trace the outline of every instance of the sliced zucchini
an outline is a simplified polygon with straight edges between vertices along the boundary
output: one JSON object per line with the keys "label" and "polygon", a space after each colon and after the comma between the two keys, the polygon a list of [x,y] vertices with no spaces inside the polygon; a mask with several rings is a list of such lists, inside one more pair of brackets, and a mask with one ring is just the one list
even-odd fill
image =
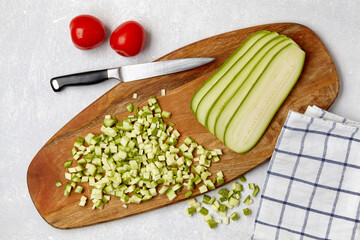
{"label": "sliced zucchini", "polygon": [[260,61],[255,67],[241,87],[237,89],[235,93],[229,98],[226,103],[224,103],[223,107],[217,115],[211,115],[211,121],[215,116],[215,121],[214,134],[222,141],[224,141],[224,135],[226,127],[236,110],[241,104],[253,86],[259,78],[259,77],[266,68],[271,61],[281,49],[290,44],[295,43],[291,39],[287,38],[286,39],[278,43],[265,54]]}
{"label": "sliced zucchini", "polygon": [[249,75],[257,64],[268,51],[278,43],[288,38],[283,35],[281,35],[274,38],[265,44],[252,58],[238,73],[225,88],[224,90],[209,109],[206,115],[205,121],[205,125],[210,132],[214,133],[215,125],[215,121],[219,113],[228,100],[230,99],[239,87],[240,87],[246,82]]}
{"label": "sliced zucchini", "polygon": [[209,109],[215,101],[225,88],[231,81],[236,75],[264,45],[272,39],[279,35],[277,32],[272,32],[267,34],[262,37],[252,45],[246,53],[242,56],[240,58],[214,85],[210,88],[201,100],[198,105],[196,111],[196,117],[199,122],[203,125],[205,125],[205,121],[207,113]]}
{"label": "sliced zucchini", "polygon": [[254,146],[263,134],[276,112],[290,92],[299,77],[303,67],[305,56],[305,52],[293,44],[290,44],[279,52],[267,67],[245,99],[232,117],[229,123],[226,127],[224,142],[226,146],[235,151],[241,153],[246,152]]}
{"label": "sliced zucchini", "polygon": [[208,80],[199,88],[192,98],[190,106],[193,113],[195,114],[196,109],[198,105],[198,104],[202,98],[213,85],[221,78],[238,59],[261,37],[269,33],[269,31],[259,31],[252,35],[233,53],[223,64]]}

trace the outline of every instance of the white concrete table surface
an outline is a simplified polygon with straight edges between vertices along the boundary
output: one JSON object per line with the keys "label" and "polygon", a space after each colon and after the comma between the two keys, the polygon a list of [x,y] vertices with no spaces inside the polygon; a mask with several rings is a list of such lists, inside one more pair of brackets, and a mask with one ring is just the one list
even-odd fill
{"label": "white concrete table surface", "polygon": [[[69,88],[59,93],[53,93],[48,81],[52,77],[69,73],[152,61],[173,50],[204,38],[229,31],[262,24],[281,22],[295,22],[303,24],[315,31],[325,44],[334,60],[340,77],[340,90],[337,100],[329,110],[355,120],[360,120],[360,0],[347,1],[293,0],[272,1],[260,0],[149,0],[145,1],[123,0],[78,1],[40,0],[1,0],[0,5],[0,133],[1,156],[0,161],[0,239],[165,239],[248,239],[251,234],[259,197],[251,207],[253,214],[228,225],[222,224],[212,231],[204,222],[201,215],[189,217],[184,214],[188,203],[184,202],[136,216],[88,227],[71,230],[61,230],[53,228],[44,221],[38,213],[31,200],[27,189],[26,176],[28,166],[35,155],[48,139],[77,114],[116,84],[113,80],[90,86]],[[107,35],[105,43],[95,50],[81,51],[75,48],[70,40],[68,24],[74,16],[85,13],[93,15],[102,20],[106,27]],[[144,25],[148,35],[144,51],[136,57],[124,58],[115,53],[109,46],[109,35],[118,25],[127,20],[135,20]],[[249,180],[262,186],[268,164],[267,162],[246,175]]]}

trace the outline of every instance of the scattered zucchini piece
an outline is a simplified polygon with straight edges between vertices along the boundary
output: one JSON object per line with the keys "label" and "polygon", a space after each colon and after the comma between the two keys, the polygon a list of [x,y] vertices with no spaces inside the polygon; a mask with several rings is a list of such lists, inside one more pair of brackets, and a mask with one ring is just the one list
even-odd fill
{"label": "scattered zucchini piece", "polygon": [[171,112],[166,111],[162,111],[161,114],[162,117],[165,118],[170,118],[171,114]]}
{"label": "scattered zucchini piece", "polygon": [[80,201],[79,205],[83,207],[85,206],[87,201],[87,197],[83,196],[82,196],[80,200]]}
{"label": "scattered zucchini piece", "polygon": [[62,185],[61,181],[56,181],[55,184],[57,187],[63,186]]}
{"label": "scattered zucchini piece", "polygon": [[74,191],[76,193],[81,194],[83,190],[83,187],[81,186],[77,186]]}
{"label": "scattered zucchini piece", "polygon": [[246,182],[246,180],[245,176],[240,176],[239,179],[241,182]]}
{"label": "scattered zucchini piece", "polygon": [[220,195],[227,198],[229,191],[227,189],[223,188],[219,190],[218,193]]}
{"label": "scattered zucchini piece", "polygon": [[128,104],[126,108],[128,112],[133,112],[134,108],[134,105],[132,104]]}
{"label": "scattered zucchini piece", "polygon": [[193,192],[191,191],[189,191],[185,193],[185,198],[190,198],[188,197],[192,196]]}
{"label": "scattered zucchini piece", "polygon": [[208,215],[204,216],[204,220],[207,222],[210,220],[212,220],[212,216],[210,214],[206,214]]}
{"label": "scattered zucchini piece", "polygon": [[245,199],[243,203],[247,204],[248,205],[252,204],[253,202],[253,201],[250,196],[249,194]]}
{"label": "scattered zucchini piece", "polygon": [[85,139],[82,137],[77,137],[79,138],[75,141],[74,146],[78,148],[80,148],[83,144]]}
{"label": "scattered zucchini piece", "polygon": [[211,220],[207,221],[208,225],[211,229],[215,228],[217,225],[215,221],[214,220]]}
{"label": "scattered zucchini piece", "polygon": [[230,215],[231,220],[236,221],[238,218],[239,220],[239,216],[240,217],[238,213],[234,212]]}
{"label": "scattered zucchini piece", "polygon": [[70,195],[72,188],[72,187],[70,183],[66,183],[64,193],[65,196],[70,196]]}
{"label": "scattered zucchini piece", "polygon": [[216,181],[218,185],[223,184],[224,183],[224,179],[222,178],[217,178]]}
{"label": "scattered zucchini piece", "polygon": [[251,210],[248,208],[247,208],[243,209],[244,216],[245,215],[250,215],[251,214]]}
{"label": "scattered zucchini piece", "polygon": [[218,211],[219,209],[219,215],[225,217],[227,212],[227,208],[226,205],[222,204],[220,204]]}
{"label": "scattered zucchini piece", "polygon": [[230,197],[228,201],[229,204],[233,206],[239,206],[240,201],[234,197]]}
{"label": "scattered zucchini piece", "polygon": [[165,89],[161,89],[161,96],[165,96],[166,94],[166,90]]}
{"label": "scattered zucchini piece", "polygon": [[259,189],[258,185],[256,185],[254,190],[252,194],[253,197],[256,197],[257,193],[258,195]]}
{"label": "scattered zucchini piece", "polygon": [[199,188],[200,193],[204,193],[208,191],[208,190],[206,185],[203,185],[200,187]]}
{"label": "scattered zucchini piece", "polygon": [[203,195],[203,197],[202,202],[206,204],[212,204],[210,202],[212,198],[211,197],[207,195]]}
{"label": "scattered zucchini piece", "polygon": [[64,163],[64,167],[65,169],[69,168],[72,164],[72,160],[69,160]]}
{"label": "scattered zucchini piece", "polygon": [[196,214],[196,208],[194,207],[189,207],[191,208],[187,208],[186,214],[190,216],[192,216],[195,212]]}
{"label": "scattered zucchini piece", "polygon": [[204,208],[206,207],[201,207],[200,211],[198,212],[204,216],[208,214],[208,209]]}

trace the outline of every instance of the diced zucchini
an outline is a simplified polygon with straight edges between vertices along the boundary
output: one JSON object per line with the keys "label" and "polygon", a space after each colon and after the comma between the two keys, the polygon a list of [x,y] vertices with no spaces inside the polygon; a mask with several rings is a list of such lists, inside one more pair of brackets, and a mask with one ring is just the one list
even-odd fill
{"label": "diced zucchini", "polygon": [[189,207],[191,208],[187,208],[186,213],[187,215],[192,216],[195,212],[196,214],[196,208],[194,207]]}
{"label": "diced zucchini", "polygon": [[82,193],[83,189],[83,187],[81,186],[77,186],[74,191],[74,192],[79,194]]}
{"label": "diced zucchini", "polygon": [[239,179],[241,182],[245,182],[246,180],[245,176],[240,176]]}
{"label": "diced zucchini", "polygon": [[238,218],[239,220],[239,216],[240,217],[238,213],[234,212],[230,215],[231,220],[236,221]]}
{"label": "diced zucchini", "polygon": [[62,185],[61,181],[56,181],[55,184],[57,187],[63,186]]}
{"label": "diced zucchini", "polygon": [[205,186],[207,185],[203,185],[199,187],[199,189],[200,193],[204,193],[208,191],[207,187]]}
{"label": "diced zucchini", "polygon": [[128,104],[126,108],[128,112],[132,112],[134,109],[134,105],[132,104]]}
{"label": "diced zucchini", "polygon": [[210,204],[211,198],[211,197],[207,195],[203,195],[203,197],[202,202],[206,204]]}
{"label": "diced zucchini", "polygon": [[64,167],[65,169],[69,168],[72,164],[72,160],[69,160],[64,163]]}
{"label": "diced zucchini", "polygon": [[215,228],[217,225],[215,221],[211,220],[207,221],[208,225],[211,229]]}
{"label": "diced zucchini", "polygon": [[185,193],[185,198],[190,198],[188,197],[192,196],[193,192],[191,191],[189,191]]}
{"label": "diced zucchini", "polygon": [[79,205],[81,206],[85,206],[86,204],[87,198],[88,197],[82,196],[80,200],[80,201]]}
{"label": "diced zucchini", "polygon": [[209,212],[208,209],[204,208],[206,207],[201,207],[200,211],[198,212],[204,216],[206,216],[208,213]]}
{"label": "diced zucchini", "polygon": [[229,191],[227,189],[223,188],[219,190],[218,193],[220,195],[227,198],[227,197],[229,193]]}
{"label": "diced zucchini", "polygon": [[[70,196],[72,188],[78,194],[83,193],[84,187],[76,184],[87,181],[92,188],[90,198],[93,202],[92,209],[101,209],[110,200],[110,196],[118,197],[124,203],[139,203],[149,200],[158,194],[166,194],[170,201],[174,200],[183,187],[187,186],[189,191],[184,194],[186,198],[192,197],[193,190],[204,178],[204,185],[199,188],[200,192],[205,192],[209,189],[213,189],[215,185],[207,178],[212,174],[206,170],[210,166],[208,162],[212,156],[210,151],[203,149],[205,160],[203,166],[196,166],[192,173],[193,157],[194,150],[199,145],[190,137],[185,138],[184,143],[179,149],[176,145],[180,135],[172,123],[166,124],[162,118],[170,117],[171,113],[162,110],[156,98],[151,98],[145,106],[136,112],[136,116],[129,116],[120,121],[110,115],[106,115],[101,128],[102,134],[96,135],[89,133],[85,138],[79,137],[74,144],[71,153],[76,162],[76,166],[72,166],[73,160],[66,161],[64,165],[65,170],[65,178],[70,181],[65,185],[64,196]],[[194,200],[191,212],[195,210],[201,211],[201,204]],[[86,197],[82,197],[79,205],[84,206],[86,202]],[[215,202],[215,198],[209,197],[208,201],[209,205]],[[133,111],[133,105],[129,104],[127,110]],[[55,185],[60,186],[62,182],[58,181]],[[159,192],[156,188],[160,183]],[[206,219],[211,220],[210,214]],[[218,152],[213,151],[215,157]],[[123,204],[124,208],[128,206]]]}
{"label": "diced zucchini", "polygon": [[253,201],[250,196],[249,194],[245,199],[243,203],[247,204],[248,205],[252,204],[253,202]]}
{"label": "diced zucchini", "polygon": [[161,96],[165,96],[166,94],[166,90],[165,89],[161,89]]}
{"label": "diced zucchini", "polygon": [[245,215],[250,215],[251,214],[251,210],[248,208],[247,208],[243,209],[244,216]]}

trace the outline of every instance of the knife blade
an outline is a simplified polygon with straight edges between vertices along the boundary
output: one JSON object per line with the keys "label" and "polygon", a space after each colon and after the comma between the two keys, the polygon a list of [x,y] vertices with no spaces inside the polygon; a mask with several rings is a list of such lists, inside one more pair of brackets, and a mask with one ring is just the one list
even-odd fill
{"label": "knife blade", "polygon": [[71,85],[85,85],[98,83],[104,81],[108,79],[116,79],[122,82],[128,82],[147,78],[169,74],[188,70],[204,65],[213,61],[216,58],[185,58],[183,59],[178,59],[147,63],[132,65],[125,66],[114,68],[92,71],[73,74],[55,77],[50,80],[50,84],[52,88],[55,92],[59,92],[63,87]]}

